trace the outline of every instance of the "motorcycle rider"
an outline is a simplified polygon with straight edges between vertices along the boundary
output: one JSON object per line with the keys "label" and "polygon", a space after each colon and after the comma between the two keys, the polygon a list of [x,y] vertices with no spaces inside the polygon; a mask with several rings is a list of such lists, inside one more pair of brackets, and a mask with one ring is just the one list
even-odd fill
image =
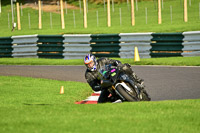
{"label": "motorcycle rider", "polygon": [[127,74],[131,75],[133,79],[137,82],[138,87],[140,90],[144,90],[144,81],[137,76],[132,70],[130,65],[126,63],[127,64],[122,64],[120,61],[107,58],[100,58],[96,60],[96,58],[95,56],[91,54],[87,54],[84,59],[84,64],[85,64],[87,68],[85,74],[85,79],[86,79],[88,83],[94,91],[101,91],[101,93],[98,100],[98,103],[111,102],[113,102],[118,99],[115,99],[114,96],[109,98],[110,97],[108,97],[110,93],[107,88],[104,88],[101,86],[102,82],[99,78],[98,80],[98,70],[103,66],[111,64],[112,66],[116,66],[120,69],[121,69],[127,73]]}

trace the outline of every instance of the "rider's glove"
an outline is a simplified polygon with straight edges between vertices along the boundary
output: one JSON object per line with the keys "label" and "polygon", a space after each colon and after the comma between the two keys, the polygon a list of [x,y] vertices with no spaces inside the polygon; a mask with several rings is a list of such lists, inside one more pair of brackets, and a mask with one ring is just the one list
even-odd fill
{"label": "rider's glove", "polygon": [[100,91],[101,90],[101,86],[97,85],[98,86],[94,86],[94,90],[96,91]]}

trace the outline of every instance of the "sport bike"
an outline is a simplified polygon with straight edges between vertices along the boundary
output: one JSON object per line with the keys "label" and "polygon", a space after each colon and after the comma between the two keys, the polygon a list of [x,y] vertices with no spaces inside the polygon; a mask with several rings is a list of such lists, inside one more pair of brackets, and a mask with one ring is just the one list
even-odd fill
{"label": "sport bike", "polygon": [[123,101],[131,101],[129,102],[136,101],[150,101],[150,100],[149,96],[145,90],[140,88],[131,76],[127,74],[122,70],[116,66],[106,65],[102,67],[101,67],[98,72],[98,76],[101,80],[102,82],[101,86],[104,88],[108,88],[108,89],[111,94],[112,95],[122,100]]}

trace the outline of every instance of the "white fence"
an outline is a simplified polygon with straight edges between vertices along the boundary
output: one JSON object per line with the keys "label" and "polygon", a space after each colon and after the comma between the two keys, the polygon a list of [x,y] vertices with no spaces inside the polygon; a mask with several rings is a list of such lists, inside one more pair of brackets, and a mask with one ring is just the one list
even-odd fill
{"label": "white fence", "polygon": [[188,56],[200,56],[200,31],[193,31],[191,32],[183,32],[184,37],[183,42],[184,40],[183,45],[184,46],[182,55],[185,57]]}

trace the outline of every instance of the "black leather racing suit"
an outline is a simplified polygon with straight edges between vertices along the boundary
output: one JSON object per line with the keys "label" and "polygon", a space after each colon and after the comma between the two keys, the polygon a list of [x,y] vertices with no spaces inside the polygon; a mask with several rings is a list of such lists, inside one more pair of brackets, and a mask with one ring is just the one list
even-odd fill
{"label": "black leather racing suit", "polygon": [[98,103],[101,103],[109,101],[108,98],[109,93],[107,89],[101,87],[101,82],[100,84],[101,80],[99,79],[98,78],[98,70],[103,66],[111,64],[112,66],[116,66],[120,67],[126,72],[131,75],[132,75],[132,76],[136,81],[137,82],[141,84],[142,81],[143,83],[143,80],[137,77],[135,73],[132,70],[130,65],[128,64],[123,64],[119,61],[118,60],[114,60],[107,58],[101,58],[97,60],[97,70],[93,71],[91,71],[87,69],[85,73],[85,77],[88,83],[94,91],[100,91],[101,89],[101,93],[100,96],[98,100]]}

